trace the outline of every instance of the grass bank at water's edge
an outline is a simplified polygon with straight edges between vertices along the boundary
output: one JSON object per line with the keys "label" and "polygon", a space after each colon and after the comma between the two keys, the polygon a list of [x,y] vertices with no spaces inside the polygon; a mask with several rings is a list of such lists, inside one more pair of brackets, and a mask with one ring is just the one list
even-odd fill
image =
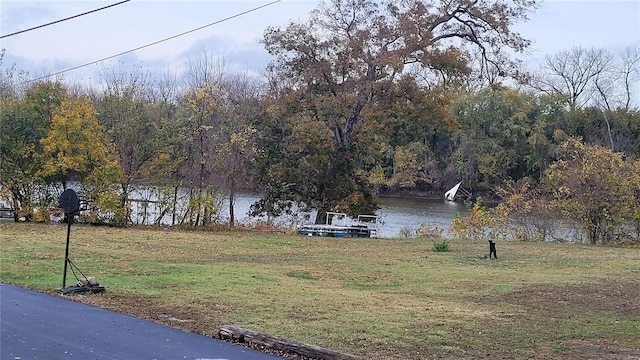
{"label": "grass bank at water's edge", "polygon": [[[222,324],[232,324],[277,336],[376,359],[473,358],[584,358],[584,354],[620,354],[640,357],[640,249],[549,243],[497,242],[498,260],[484,259],[489,250],[485,241],[449,241],[450,252],[433,253],[434,239],[344,239],[261,233],[126,229],[73,225],[71,234],[70,259],[88,276],[95,276],[107,290],[103,295],[74,295],[75,299],[214,337]],[[0,280],[45,292],[54,292],[61,287],[66,226],[2,222],[0,226]],[[67,283],[76,281],[70,273]]]}

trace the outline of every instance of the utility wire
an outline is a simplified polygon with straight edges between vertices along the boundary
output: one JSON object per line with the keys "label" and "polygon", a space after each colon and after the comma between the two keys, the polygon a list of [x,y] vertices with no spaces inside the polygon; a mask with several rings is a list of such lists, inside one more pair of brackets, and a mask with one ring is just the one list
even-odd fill
{"label": "utility wire", "polygon": [[94,61],[60,71],[44,76],[26,81],[20,84],[21,85],[33,82],[55,76],[81,68],[107,60],[148,47],[194,32],[241,16],[266,7],[282,1],[283,0],[276,0],[271,2],[233,15],[216,21],[169,37],[129,50]]}
{"label": "utility wire", "polygon": [[65,21],[82,16],[99,11],[115,6],[131,1],[132,0],[126,0],[110,5],[106,6],[86,12],[62,19],[52,22],[34,27],[9,34],[0,36],[0,39],[20,34],[26,32],[34,30],[51,25]]}

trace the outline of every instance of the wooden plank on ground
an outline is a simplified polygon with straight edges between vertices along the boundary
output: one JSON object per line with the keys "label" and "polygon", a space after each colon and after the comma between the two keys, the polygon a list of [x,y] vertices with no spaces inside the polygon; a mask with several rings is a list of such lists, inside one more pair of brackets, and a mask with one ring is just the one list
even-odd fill
{"label": "wooden plank on ground", "polygon": [[220,338],[237,342],[256,345],[280,351],[286,351],[298,355],[316,359],[329,360],[361,360],[362,358],[353,355],[347,354],[332,350],[288,340],[281,338],[234,326],[229,325],[225,325],[220,328],[219,333]]}

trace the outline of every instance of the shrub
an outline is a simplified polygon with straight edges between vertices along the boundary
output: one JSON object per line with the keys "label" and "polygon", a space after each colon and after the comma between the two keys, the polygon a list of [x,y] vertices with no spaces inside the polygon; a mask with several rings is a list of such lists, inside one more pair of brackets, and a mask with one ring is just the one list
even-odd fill
{"label": "shrub", "polygon": [[449,250],[449,244],[445,241],[447,240],[442,240],[444,241],[434,243],[433,247],[433,251],[436,252],[448,252]]}
{"label": "shrub", "polygon": [[492,227],[494,219],[489,215],[486,206],[482,203],[482,199],[478,197],[474,203],[470,207],[470,214],[465,217],[461,217],[458,213],[453,220],[451,228],[449,229],[449,233],[454,236],[465,239],[480,239],[486,237],[486,230]]}
{"label": "shrub", "polygon": [[560,159],[552,163],[544,172],[543,184],[557,202],[564,216],[579,221],[590,243],[593,244],[614,241],[619,237],[615,234],[622,233],[638,221],[640,186],[640,163],[632,158],[603,147],[586,145],[577,139],[571,138],[562,144],[559,151]]}
{"label": "shrub", "polygon": [[400,237],[415,237],[416,235],[416,231],[410,228],[406,227],[405,227],[401,229],[400,228],[398,235]]}
{"label": "shrub", "polygon": [[419,228],[416,231],[416,237],[431,238],[438,239],[442,238],[442,234],[443,230],[439,227],[437,225],[421,224]]}

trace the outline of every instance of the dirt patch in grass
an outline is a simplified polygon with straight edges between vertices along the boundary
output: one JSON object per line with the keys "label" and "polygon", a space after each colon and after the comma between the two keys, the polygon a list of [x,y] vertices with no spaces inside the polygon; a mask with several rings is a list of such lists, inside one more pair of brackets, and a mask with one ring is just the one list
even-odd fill
{"label": "dirt patch in grass", "polygon": [[129,295],[117,295],[106,292],[101,294],[87,295],[77,295],[65,296],[65,298],[106,309],[163,324],[191,332],[207,336],[216,336],[219,329],[223,324],[225,310],[215,303],[198,300],[189,301],[188,305],[181,306],[169,304],[160,299],[151,296]]}
{"label": "dirt patch in grass", "polygon": [[[640,279],[629,278],[625,279],[608,278],[593,283],[572,285],[556,286],[547,285],[530,287],[491,298],[490,302],[514,305],[522,310],[508,316],[514,318],[514,321],[526,321],[531,318],[543,319],[550,315],[555,316],[548,319],[548,332],[556,331],[567,323],[587,326],[591,323],[608,319],[618,322],[614,319],[627,319],[631,327],[637,329],[637,337],[623,338],[612,334],[591,339],[559,339],[555,341],[548,341],[538,344],[535,349],[535,358],[576,360],[589,359],[606,359],[635,360],[640,359],[640,302],[638,297],[640,293]],[[541,323],[545,320],[535,320]]]}
{"label": "dirt patch in grass", "polygon": [[640,350],[629,348],[610,343],[604,343],[600,341],[592,340],[582,340],[572,340],[562,341],[554,345],[546,345],[542,347],[540,352],[549,354],[549,358],[571,360],[635,360],[640,359]]}
{"label": "dirt patch in grass", "polygon": [[517,305],[521,305],[530,310],[546,311],[555,310],[555,308],[570,307],[576,309],[587,309],[592,312],[608,312],[623,317],[634,317],[640,319],[640,279],[621,279],[607,278],[594,283],[575,285],[551,286],[547,285],[530,287],[500,296],[498,300]]}

